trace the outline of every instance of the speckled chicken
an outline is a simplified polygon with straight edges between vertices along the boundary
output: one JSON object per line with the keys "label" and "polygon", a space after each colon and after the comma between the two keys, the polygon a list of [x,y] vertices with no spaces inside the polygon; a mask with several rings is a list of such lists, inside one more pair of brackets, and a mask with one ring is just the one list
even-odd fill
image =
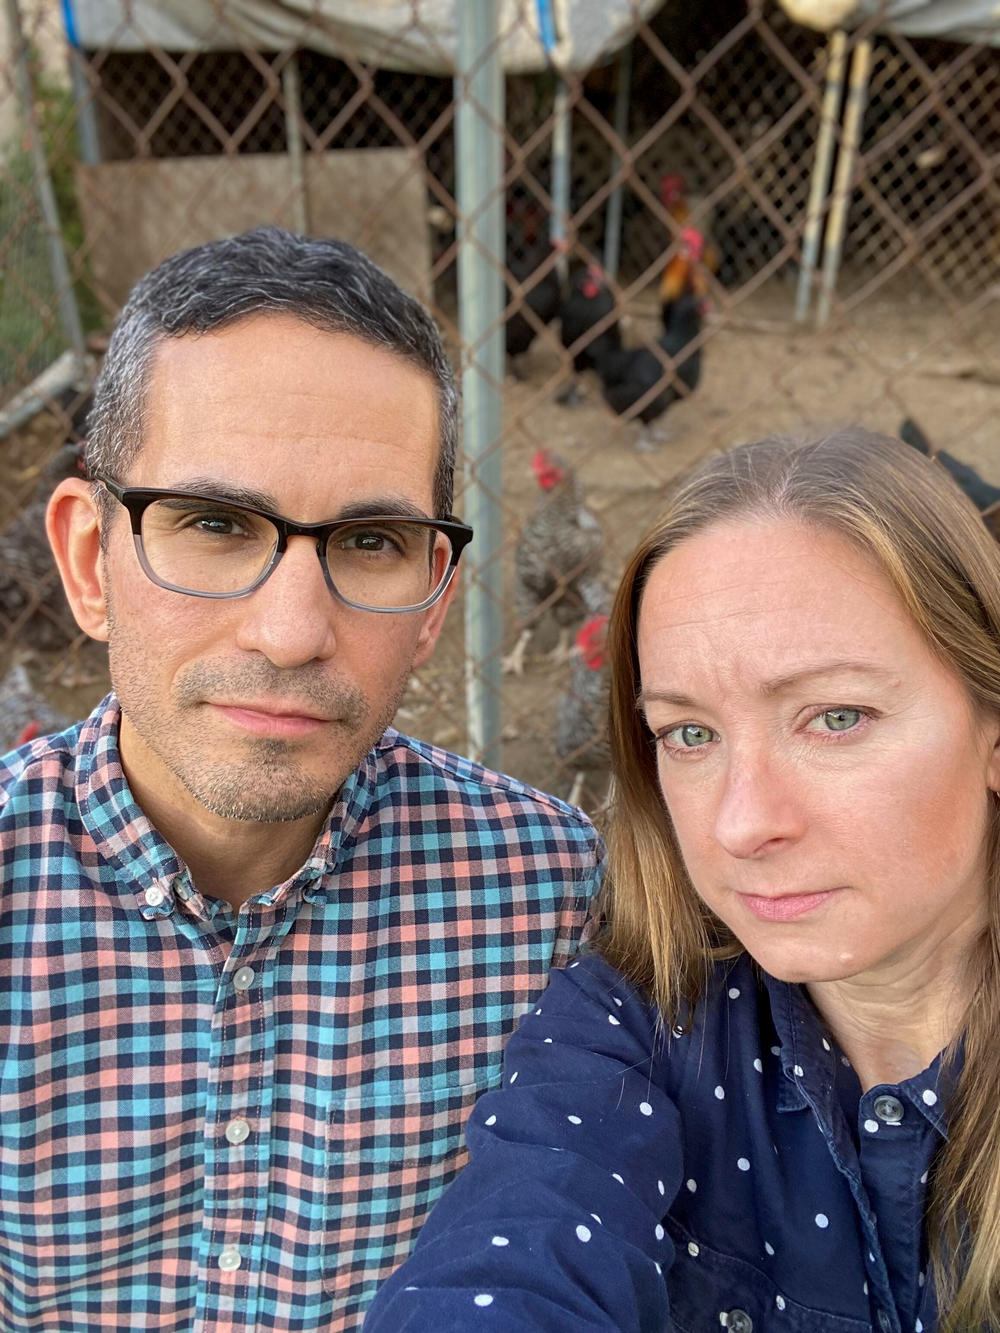
{"label": "speckled chicken", "polygon": [[36,490],[26,506],[0,533],[0,637],[11,636],[19,643],[35,649],[52,650],[64,647],[75,638],[78,632],[65,599],[45,531],[45,512],[49,497],[56,484],[65,477],[78,474],[80,466],[79,448],[66,444],[42,470]]}
{"label": "speckled chicken", "polygon": [[565,461],[548,449],[540,449],[533,455],[532,468],[542,493],[519,538],[515,556],[515,608],[521,632],[517,645],[504,662],[504,671],[522,675],[526,650],[533,628],[550,612],[561,629],[560,643],[552,657],[564,661],[568,647],[569,628],[585,618],[609,610],[609,596],[599,576],[605,538],[597,518],[585,502],[578,477]]}
{"label": "speckled chicken", "polygon": [[557,755],[573,767],[576,775],[570,797],[571,803],[578,804],[587,770],[605,770],[609,762],[607,727],[608,697],[608,679],[606,656],[607,615],[599,614],[588,619],[577,633],[573,651],[570,681],[557,702],[554,742]]}
{"label": "speckled chicken", "polygon": [[19,663],[10,669],[0,681],[0,753],[4,753],[38,736],[60,731],[70,725],[70,720],[58,712],[34,687],[23,663]]}

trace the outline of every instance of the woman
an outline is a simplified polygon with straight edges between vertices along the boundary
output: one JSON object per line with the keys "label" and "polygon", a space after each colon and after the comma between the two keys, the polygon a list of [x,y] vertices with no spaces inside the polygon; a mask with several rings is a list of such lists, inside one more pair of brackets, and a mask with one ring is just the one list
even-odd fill
{"label": "woman", "polygon": [[977,513],[940,468],[896,441],[852,429],[810,443],[763,441],[706,462],[680,486],[626,569],[610,625],[611,737],[616,792],[603,932],[595,950],[558,974],[508,1046],[504,1089],[481,1099],[469,1123],[470,1164],[435,1209],[412,1256],[378,1297],[366,1330],[703,1330],[880,1333],[1000,1328],[1000,678],[1000,558]]}

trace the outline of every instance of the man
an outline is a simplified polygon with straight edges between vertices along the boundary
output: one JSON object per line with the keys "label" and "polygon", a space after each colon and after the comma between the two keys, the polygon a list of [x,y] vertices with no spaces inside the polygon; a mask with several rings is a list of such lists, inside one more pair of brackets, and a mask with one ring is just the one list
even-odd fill
{"label": "man", "polygon": [[430,316],[351,246],[263,229],[170,258],[138,284],[119,320],[97,388],[87,448],[89,478],[63,481],[49,504],[48,531],[72,609],[83,630],[108,644],[113,692],[79,728],[25,745],[1,762],[0,1004],[7,1028],[0,1136],[0,1326],[4,1329],[355,1330],[379,1282],[406,1254],[427,1211],[462,1162],[462,1123],[477,1094],[498,1083],[503,1039],[577,941],[598,876],[599,841],[580,812],[389,727],[410,670],[427,660],[440,632],[467,528],[449,518],[458,415],[451,375]]}

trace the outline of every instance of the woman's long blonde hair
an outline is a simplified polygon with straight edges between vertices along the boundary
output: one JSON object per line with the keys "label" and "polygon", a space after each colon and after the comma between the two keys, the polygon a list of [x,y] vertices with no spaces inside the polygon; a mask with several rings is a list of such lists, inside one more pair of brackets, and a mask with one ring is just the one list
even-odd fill
{"label": "woman's long blonde hair", "polygon": [[[652,568],[677,544],[715,522],[744,515],[795,518],[833,531],[852,542],[881,567],[933,648],[961,677],[976,707],[1000,715],[1000,551],[971,503],[940,466],[897,440],[850,427],[812,440],[766,439],[709,459],[679,483],[627,566],[612,610],[608,640],[611,669],[610,737],[615,796],[608,825],[609,873],[602,903],[607,925],[597,947],[654,1000],[667,1024],[685,1023],[702,995],[711,963],[742,952],[738,942],[701,902],[689,881],[659,788],[653,740],[637,702],[641,685],[637,652],[637,623],[642,592]],[[964,1065],[949,1112],[949,1141],[936,1160],[929,1191],[928,1230],[943,1331],[1000,1327],[1000,819],[993,800],[988,853],[990,920],[979,954],[972,960],[974,991],[959,1039],[964,1043]]]}

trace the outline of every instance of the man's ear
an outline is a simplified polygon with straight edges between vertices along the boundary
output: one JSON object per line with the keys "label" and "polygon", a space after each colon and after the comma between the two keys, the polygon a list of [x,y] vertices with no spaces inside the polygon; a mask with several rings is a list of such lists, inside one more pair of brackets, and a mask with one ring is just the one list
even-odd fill
{"label": "man's ear", "polygon": [[47,506],[46,529],[70,607],[76,621],[83,631],[96,640],[107,641],[107,606],[103,583],[98,505],[91,483],[81,478],[72,477],[62,481],[55,489]]}
{"label": "man's ear", "polygon": [[460,574],[457,570],[445,592],[439,601],[425,613],[416,646],[412,666],[417,667],[424,665],[431,657],[442,629],[447,611],[456,590]]}

